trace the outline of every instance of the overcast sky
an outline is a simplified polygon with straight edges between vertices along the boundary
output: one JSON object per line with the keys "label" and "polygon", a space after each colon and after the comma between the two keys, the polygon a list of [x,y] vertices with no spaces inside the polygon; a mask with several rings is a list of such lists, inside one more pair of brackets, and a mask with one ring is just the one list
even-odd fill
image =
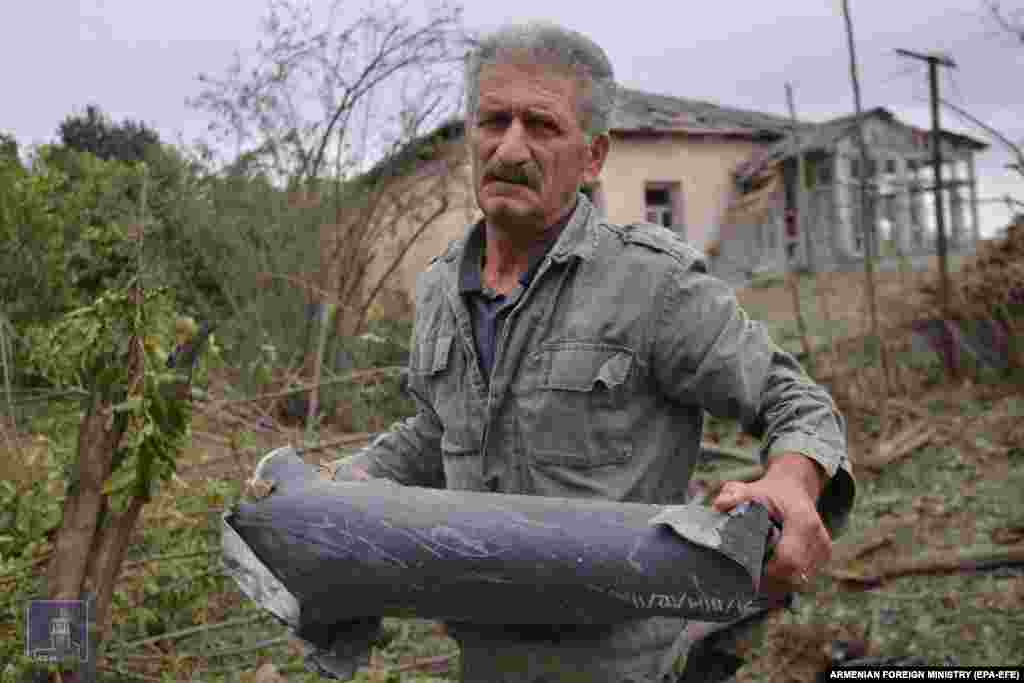
{"label": "overcast sky", "polygon": [[[184,100],[199,93],[198,73],[222,74],[235,52],[253,47],[267,6],[259,0],[179,0],[159,3],[140,0],[37,0],[9,4],[4,13],[5,32],[0,45],[4,103],[0,110],[0,131],[12,132],[23,145],[51,140],[62,117],[93,102],[117,120],[127,117],[146,121],[167,140],[192,139],[206,127],[202,115],[187,107]],[[853,112],[853,102],[843,24],[838,0],[778,0],[774,2],[675,2],[647,0],[620,2],[530,0],[471,2],[465,4],[466,27],[483,30],[509,20],[539,18],[556,21],[589,35],[608,51],[621,84],[649,91],[715,101],[722,104],[781,114],[786,112],[784,84],[792,81],[800,118],[820,120]],[[1024,45],[999,32],[985,17],[982,0],[851,0],[866,107],[885,106],[912,125],[930,126],[926,65],[894,55],[893,48],[948,52],[960,66],[956,71],[942,70],[941,94],[1017,141],[1024,140]],[[978,157],[981,198],[992,201],[1009,193],[1024,201],[1024,182],[1003,167],[1011,157],[996,144]],[[983,229],[990,234],[1007,221],[1006,205],[990,201],[983,205]],[[989,137],[945,110],[943,126],[987,141]],[[1002,0],[1003,8],[1024,18],[1024,0]]]}

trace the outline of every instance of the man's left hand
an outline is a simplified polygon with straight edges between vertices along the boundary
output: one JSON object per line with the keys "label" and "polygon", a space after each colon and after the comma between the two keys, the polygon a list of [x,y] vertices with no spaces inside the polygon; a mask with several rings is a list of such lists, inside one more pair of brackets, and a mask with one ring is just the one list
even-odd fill
{"label": "man's left hand", "polygon": [[816,501],[826,481],[824,469],[808,457],[795,453],[787,453],[772,459],[768,469],[762,478],[750,483],[731,481],[724,484],[721,491],[711,505],[720,512],[726,512],[747,501],[755,501],[765,506],[773,519],[783,524],[782,536],[771,559],[766,566],[760,592],[773,597],[805,586],[817,571],[831,559],[832,541],[816,508]]}

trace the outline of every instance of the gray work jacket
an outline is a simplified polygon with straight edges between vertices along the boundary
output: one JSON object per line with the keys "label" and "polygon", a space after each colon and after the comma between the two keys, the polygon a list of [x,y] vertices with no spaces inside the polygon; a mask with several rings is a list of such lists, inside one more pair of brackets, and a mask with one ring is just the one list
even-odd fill
{"label": "gray work jacket", "polygon": [[[394,426],[353,459],[371,474],[411,485],[564,497],[590,497],[660,504],[681,502],[699,453],[704,411],[739,420],[747,432],[762,439],[762,460],[787,452],[801,453],[821,464],[830,478],[818,506],[833,534],[843,527],[855,492],[846,446],[844,421],[828,394],[805,375],[795,359],[772,342],[763,325],[746,317],[729,285],[709,275],[703,256],[666,229],[646,224],[622,227],[605,222],[582,194],[573,216],[504,324],[489,385],[482,374],[475,349],[471,316],[459,294],[459,275],[466,239],[456,240],[418,279],[408,387],[418,403],[418,414]],[[681,620],[651,619],[602,630],[550,644],[554,658],[570,662],[571,642],[579,642],[583,658],[572,667],[607,656],[623,664],[611,680],[657,680],[675,654]],[[506,648],[495,646],[488,630],[467,633],[464,627],[455,631],[469,663],[492,649],[513,652],[515,637]],[[508,680],[531,680],[549,674],[542,664],[522,663],[523,674]],[[544,659],[533,642],[522,657]],[[467,668],[465,678],[487,680],[490,674],[473,672]]]}

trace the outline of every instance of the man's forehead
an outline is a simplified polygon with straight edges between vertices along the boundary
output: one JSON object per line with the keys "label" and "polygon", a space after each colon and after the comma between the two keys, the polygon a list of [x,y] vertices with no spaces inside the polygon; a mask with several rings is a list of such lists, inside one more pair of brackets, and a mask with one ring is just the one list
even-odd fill
{"label": "man's forehead", "polygon": [[544,108],[561,105],[572,106],[577,87],[576,80],[565,71],[549,65],[532,62],[501,62],[484,65],[481,69],[479,80],[479,92],[481,105],[490,105],[494,106],[530,104]]}

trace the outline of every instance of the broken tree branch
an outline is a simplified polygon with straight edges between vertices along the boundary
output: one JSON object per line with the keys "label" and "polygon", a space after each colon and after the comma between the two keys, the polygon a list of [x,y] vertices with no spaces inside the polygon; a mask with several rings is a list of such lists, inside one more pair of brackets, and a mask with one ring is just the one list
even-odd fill
{"label": "broken tree branch", "polygon": [[358,446],[368,444],[376,435],[376,433],[358,433],[349,435],[307,446],[302,447],[303,453],[311,453],[323,451],[332,448],[350,446]]}
{"label": "broken tree branch", "polygon": [[973,547],[958,551],[935,551],[914,557],[893,559],[884,567],[872,573],[864,573],[836,570],[829,573],[838,580],[867,584],[877,584],[887,579],[913,574],[927,574],[988,569],[1006,565],[1024,563],[1024,544],[1007,547]]}
{"label": "broken tree branch", "polygon": [[263,640],[250,645],[207,652],[196,652],[176,653],[165,655],[148,655],[118,654],[118,659],[138,661],[159,661],[169,657],[175,660],[220,657],[238,655],[281,645],[290,641],[292,637],[287,635]]}
{"label": "broken tree branch", "polygon": [[349,383],[369,383],[399,373],[404,369],[400,366],[389,366],[385,367],[351,371],[342,376],[321,382],[317,385],[308,384],[284,390],[238,399],[227,399],[210,403],[205,407],[212,408],[221,408],[229,406],[244,404],[265,400],[281,398],[310,391],[316,386],[320,388]]}
{"label": "broken tree branch", "polygon": [[398,666],[389,670],[395,672],[414,672],[414,671],[438,674],[444,673],[450,670],[452,664],[458,655],[458,653],[450,653],[448,654],[440,655],[416,660],[412,662]]}
{"label": "broken tree branch", "polygon": [[829,563],[830,567],[837,570],[867,554],[891,542],[897,531],[913,527],[916,520],[898,519],[888,519],[880,522],[860,535],[850,538],[843,538],[834,544],[832,557]]}
{"label": "broken tree branch", "polygon": [[873,457],[865,457],[860,459],[858,465],[872,469],[881,469],[911,454],[937,437],[937,430],[931,426],[926,426],[920,422],[911,425],[891,439],[880,444],[877,454]]}
{"label": "broken tree branch", "polygon": [[200,626],[191,627],[138,640],[121,643],[115,648],[111,648],[116,652],[137,648],[161,641],[171,641],[201,633],[254,623],[271,615],[261,609],[257,614]]}

